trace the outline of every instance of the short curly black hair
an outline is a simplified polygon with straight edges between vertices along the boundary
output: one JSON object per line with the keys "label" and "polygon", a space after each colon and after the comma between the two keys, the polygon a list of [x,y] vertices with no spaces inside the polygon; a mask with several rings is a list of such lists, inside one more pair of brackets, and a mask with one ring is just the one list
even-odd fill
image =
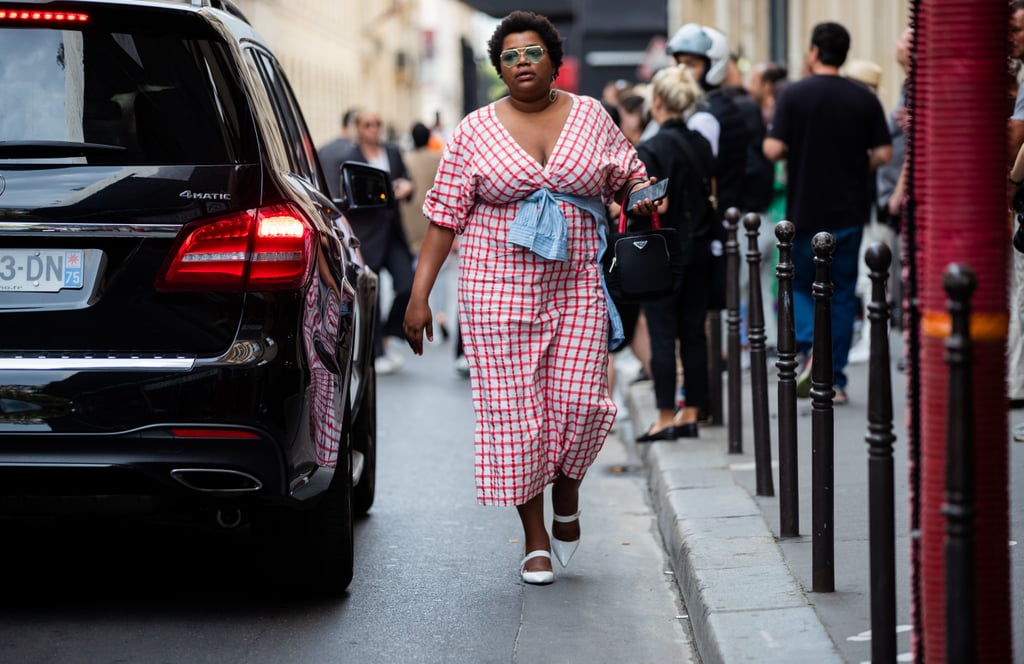
{"label": "short curly black hair", "polygon": [[533,12],[523,11],[514,11],[506,16],[499,24],[492,35],[488,43],[488,53],[491,61],[500,78],[502,71],[502,67],[500,63],[500,55],[505,37],[512,34],[530,31],[534,31],[541,37],[552,64],[556,76],[561,66],[564,54],[563,47],[563,40],[549,19],[542,15]]}

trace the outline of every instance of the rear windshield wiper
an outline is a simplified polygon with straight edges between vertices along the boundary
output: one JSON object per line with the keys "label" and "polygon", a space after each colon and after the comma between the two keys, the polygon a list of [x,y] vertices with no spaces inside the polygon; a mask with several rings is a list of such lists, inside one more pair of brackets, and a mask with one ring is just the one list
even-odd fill
{"label": "rear windshield wiper", "polygon": [[107,153],[121,152],[126,150],[124,146],[96,143],[68,141],[45,140],[37,141],[0,141],[0,158],[36,158],[82,156]]}

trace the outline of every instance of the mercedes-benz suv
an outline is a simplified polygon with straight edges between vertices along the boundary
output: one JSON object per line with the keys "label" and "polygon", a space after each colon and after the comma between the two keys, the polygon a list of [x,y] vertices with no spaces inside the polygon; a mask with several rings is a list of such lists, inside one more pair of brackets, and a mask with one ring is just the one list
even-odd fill
{"label": "mercedes-benz suv", "polygon": [[[374,497],[376,417],[372,346],[377,280],[364,264],[343,213],[350,208],[393,204],[386,174],[361,164],[347,164],[341,173],[323,173],[298,104],[277,59],[243,16],[227,0],[0,2],[0,387],[0,512],[10,514],[36,504],[54,510],[186,509],[205,513],[225,527],[251,522],[255,531],[299,550],[322,589],[345,590],[353,571],[353,516],[369,509]],[[342,177],[343,199],[331,200],[325,177]]]}

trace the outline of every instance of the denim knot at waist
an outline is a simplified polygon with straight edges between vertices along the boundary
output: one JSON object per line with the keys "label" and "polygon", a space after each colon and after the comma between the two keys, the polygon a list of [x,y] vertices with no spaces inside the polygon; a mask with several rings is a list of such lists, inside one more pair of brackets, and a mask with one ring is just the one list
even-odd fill
{"label": "denim knot at waist", "polygon": [[[607,247],[606,225],[605,220],[606,210],[600,196],[586,197],[552,192],[548,189],[538,189],[522,200],[515,218],[509,227],[508,242],[528,249],[540,257],[550,260],[567,261],[569,256],[568,247],[568,223],[559,206],[559,201],[564,201],[590,214],[593,218],[599,241],[598,266]],[[608,291],[602,270],[601,282],[609,314],[609,348],[613,350],[625,341],[621,318]]]}
{"label": "denim knot at waist", "polygon": [[606,212],[600,197],[586,197],[552,192],[548,189],[538,189],[522,200],[515,218],[509,228],[508,242],[528,249],[545,259],[564,261],[568,261],[568,223],[559,206],[559,201],[564,201],[590,214],[594,219],[596,228]]}

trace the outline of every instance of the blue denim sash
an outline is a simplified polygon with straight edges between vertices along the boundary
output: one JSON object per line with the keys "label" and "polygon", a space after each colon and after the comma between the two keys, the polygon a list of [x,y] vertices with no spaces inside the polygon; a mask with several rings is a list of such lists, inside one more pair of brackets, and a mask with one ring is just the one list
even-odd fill
{"label": "blue denim sash", "polygon": [[[546,260],[568,261],[568,231],[567,222],[558,205],[558,201],[564,201],[590,214],[594,219],[599,239],[599,250],[596,262],[600,268],[602,258],[607,248],[607,241],[605,217],[606,211],[600,197],[586,197],[552,192],[548,189],[538,189],[524,199],[509,229],[508,239],[509,243],[526,248]],[[601,280],[609,315],[609,349],[614,350],[622,344],[625,338],[621,318],[613,302],[605,282],[603,270],[601,270]]]}

